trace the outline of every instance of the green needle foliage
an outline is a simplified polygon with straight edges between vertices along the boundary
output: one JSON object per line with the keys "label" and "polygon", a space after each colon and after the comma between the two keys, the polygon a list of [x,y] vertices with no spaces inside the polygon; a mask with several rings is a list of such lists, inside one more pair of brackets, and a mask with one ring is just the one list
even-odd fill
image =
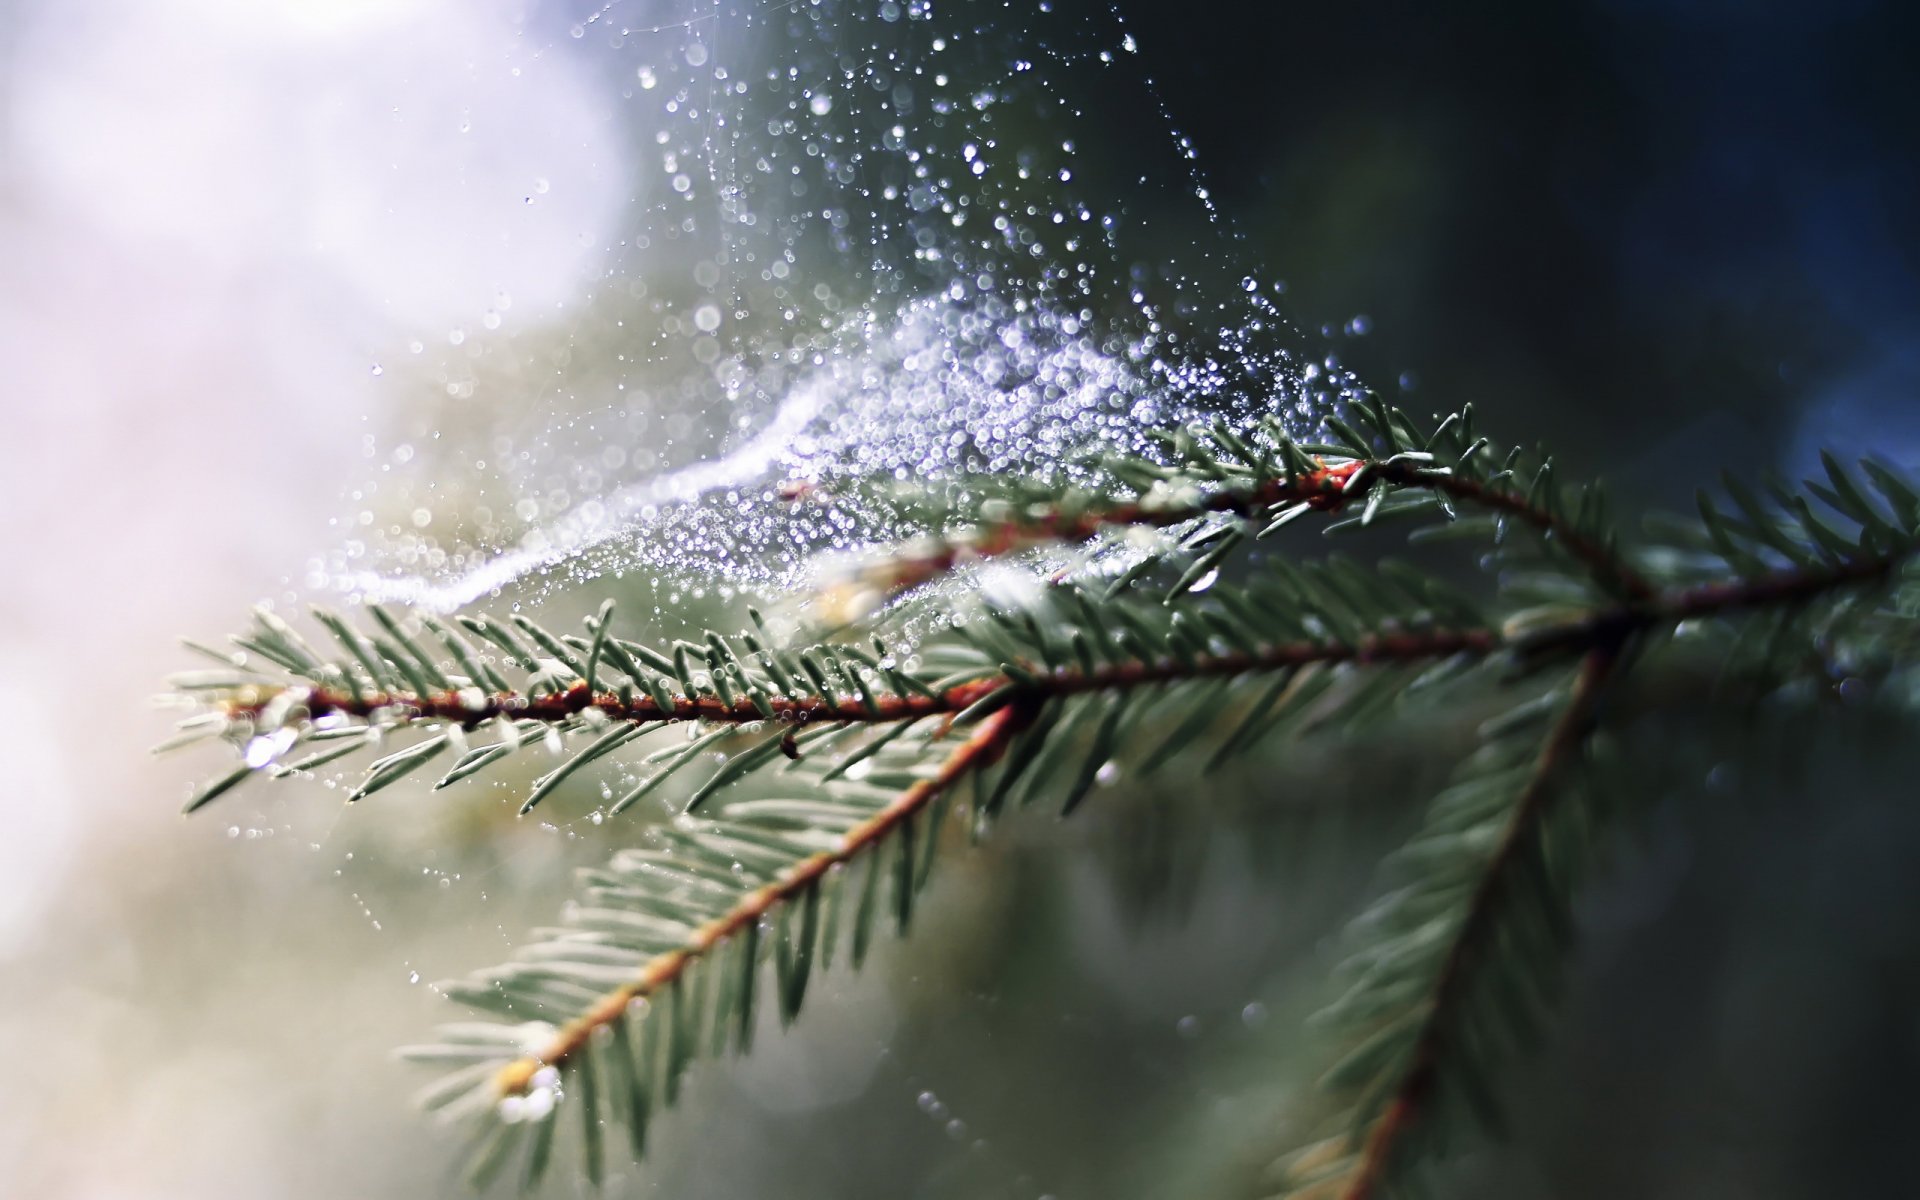
{"label": "green needle foliage", "polygon": [[[975,526],[896,576],[907,587],[983,557],[1156,530],[1147,553],[1092,555],[1018,606],[968,597],[964,585],[932,593],[943,620],[910,643],[887,615],[812,641],[781,641],[754,614],[751,627],[662,644],[624,636],[610,601],[573,634],[528,619],[313,610],[314,638],[265,608],[231,653],[189,644],[219,665],[173,678],[197,704],[167,746],[220,738],[241,756],[188,800],[190,813],[255,777],[296,778],[356,756],[369,760],[349,799],[359,801],[409,779],[447,789],[542,745],[563,755],[523,796],[527,813],[581,772],[638,764],[610,816],[680,780],[675,816],[621,837],[557,926],[537,929],[512,960],[445,986],[477,1014],[400,1053],[442,1072],[421,1103],[476,1130],[475,1181],[512,1169],[530,1186],[549,1168],[562,1124],[587,1177],[598,1181],[611,1157],[643,1155],[650,1116],[674,1102],[684,1073],[703,1057],[747,1050],[762,1009],[793,1021],[819,972],[859,967],[885,925],[905,934],[934,866],[1015,810],[1041,804],[1069,814],[1111,773],[1188,779],[1307,737],[1470,710],[1489,714],[1419,831],[1384,864],[1385,890],[1354,922],[1336,999],[1315,1023],[1329,1049],[1316,1133],[1274,1165],[1277,1193],[1349,1199],[1403,1193],[1467,1131],[1499,1126],[1494,1072],[1543,1029],[1572,932],[1569,903],[1627,798],[1604,782],[1625,678],[1706,675],[1762,688],[1893,673],[1913,661],[1920,493],[1882,465],[1836,463],[1798,489],[1732,478],[1691,518],[1656,517],[1627,545],[1598,485],[1565,482],[1548,459],[1480,437],[1469,409],[1426,429],[1404,411],[1369,402],[1301,445],[1276,421],[1167,433],[1161,456],[1097,461],[1070,490],[968,480]],[[1250,552],[1255,543],[1308,520],[1332,533],[1410,522],[1413,543],[1462,543],[1485,582],[1464,590],[1397,560]],[[1672,688],[1634,688],[1632,704],[1658,703]]]}

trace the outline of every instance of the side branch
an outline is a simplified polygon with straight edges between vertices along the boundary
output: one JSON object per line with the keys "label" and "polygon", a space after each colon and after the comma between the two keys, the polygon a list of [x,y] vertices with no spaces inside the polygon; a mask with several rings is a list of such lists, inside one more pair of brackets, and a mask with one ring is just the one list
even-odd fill
{"label": "side branch", "polygon": [[1666,620],[1683,620],[1775,605],[1801,603],[1838,588],[1884,581],[1914,556],[1913,548],[1892,554],[1857,558],[1823,568],[1783,571],[1757,577],[1700,585],[1667,595],[1657,607]]}
{"label": "side branch", "polygon": [[916,783],[867,820],[844,833],[837,850],[820,852],[794,864],[781,878],[743,896],[730,910],[697,929],[683,946],[659,955],[646,964],[632,981],[609,992],[585,1012],[561,1028],[540,1052],[508,1063],[494,1079],[500,1096],[524,1093],[541,1067],[557,1066],[578,1052],[596,1030],[621,1018],[635,999],[651,996],[683,975],[690,967],[732,936],[750,928],[778,905],[794,900],[821,881],[830,869],[878,846],[887,836],[970,773],[985,768],[998,759],[1012,737],[1025,727],[1031,710],[1020,704],[1000,709],[983,720],[975,732],[949,755],[935,775]]}
{"label": "side branch", "polygon": [[1600,610],[1567,623],[1540,629],[1513,639],[1511,646],[1522,657],[1537,658],[1559,652],[1577,652],[1657,626],[1772,607],[1804,604],[1836,590],[1884,582],[1915,556],[1915,547],[1888,554],[1866,556],[1825,566],[1787,570],[1656,592],[1646,603]]}
{"label": "side branch", "polygon": [[1656,587],[1623,562],[1615,551],[1581,531],[1546,507],[1533,503],[1523,495],[1461,475],[1424,469],[1405,461],[1370,464],[1370,474],[1402,487],[1418,487],[1440,492],[1463,503],[1512,516],[1554,541],[1603,580],[1617,584],[1621,592],[1633,602],[1648,602],[1656,596]]}
{"label": "side branch", "polygon": [[1270,478],[1247,486],[1222,488],[1192,502],[1158,503],[1142,500],[1093,505],[1077,509],[1048,508],[941,535],[869,563],[857,570],[857,581],[884,595],[895,595],[939,578],[966,564],[999,558],[1041,545],[1086,543],[1110,528],[1166,528],[1213,514],[1228,513],[1249,518],[1278,506],[1302,502],[1331,513],[1342,505],[1346,482],[1368,464],[1357,460],[1321,466],[1311,473]]}
{"label": "side branch", "polygon": [[1087,542],[1107,529],[1126,527],[1164,528],[1222,512],[1251,518],[1300,504],[1327,514],[1339,513],[1373,481],[1384,481],[1395,487],[1437,492],[1463,504],[1513,517],[1556,543],[1631,602],[1647,602],[1657,594],[1653,585],[1625,563],[1615,551],[1545,505],[1521,493],[1404,458],[1350,460],[1320,465],[1310,473],[1274,477],[1216,491],[1192,502],[1171,504],[1130,501],[1073,511],[1047,510],[944,536],[928,546],[898,553],[859,571],[860,582],[891,596],[938,578],[959,566],[1012,554],[1038,545]]}
{"label": "side branch", "polygon": [[1464,916],[1429,997],[1421,1032],[1391,1100],[1369,1131],[1353,1175],[1340,1193],[1341,1200],[1369,1200],[1380,1193],[1402,1138],[1418,1122],[1439,1078],[1452,1017],[1476,965],[1494,937],[1502,892],[1539,832],[1554,797],[1556,779],[1582,746],[1592,725],[1604,685],[1618,664],[1622,643],[1612,639],[1592,648],[1583,660],[1568,703],[1544,743],[1492,857],[1468,901]]}

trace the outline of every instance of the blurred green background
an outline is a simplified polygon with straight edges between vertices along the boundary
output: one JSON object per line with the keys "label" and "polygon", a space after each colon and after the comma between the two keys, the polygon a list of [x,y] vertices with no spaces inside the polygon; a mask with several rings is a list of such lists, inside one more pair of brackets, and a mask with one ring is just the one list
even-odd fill
{"label": "blurred green background", "polygon": [[[508,820],[510,789],[388,794],[349,812],[321,785],[264,787],[185,823],[175,809],[212,759],[147,757],[167,725],[150,703],[183,632],[214,639],[256,598],[291,599],[348,547],[463,522],[502,537],[618,478],[643,478],[665,419],[686,439],[722,437],[727,414],[684,407],[648,424],[618,400],[633,279],[603,274],[635,237],[627,162],[643,132],[622,123],[605,13],[652,25],[687,21],[686,5],[167,2],[75,6],[0,2],[0,417],[0,776],[8,788],[0,867],[0,1196],[173,1198],[457,1196],[457,1144],[409,1111],[418,1077],[386,1056],[445,1014],[427,985],[496,958],[565,899],[567,869],[617,845],[580,794],[538,823]],[[1093,98],[1087,159],[1113,175],[1185,134],[1248,262],[1281,279],[1302,335],[1414,407],[1479,406],[1484,427],[1545,443],[1634,503],[1684,504],[1725,464],[1800,469],[1818,444],[1920,462],[1920,229],[1915,9],[1894,3],[1605,2],[1552,5],[1123,5],[1140,57],[1122,92]],[[743,1061],[705,1068],[616,1194],[703,1197],[1144,1197],[1233,1195],[1285,1141],[1290,1102],[1319,1061],[1306,1031],[1341,919],[1366,893],[1371,863],[1443,772],[1445,748],[1406,738],[1150,795],[1117,788],[1066,824],[1036,817],[946,866],[919,932],[854,978],[831,976],[798,1026]],[[1513,1077],[1511,1140],[1470,1153],[1455,1182],[1478,1195],[1769,1197],[1911,1194],[1904,1149],[1920,1042],[1920,838],[1905,731],[1847,712],[1732,729],[1683,719],[1642,731],[1653,812],[1588,899],[1562,1025]],[[660,599],[636,578],[554,601],[556,618],[616,589],[644,607]],[[530,465],[510,476],[470,462],[513,454]],[[1184,231],[1191,204],[1149,222]]]}

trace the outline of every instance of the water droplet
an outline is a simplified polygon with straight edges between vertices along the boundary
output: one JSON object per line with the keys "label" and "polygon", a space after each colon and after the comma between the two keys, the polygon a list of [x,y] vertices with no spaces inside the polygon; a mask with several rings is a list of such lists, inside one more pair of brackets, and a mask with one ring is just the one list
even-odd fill
{"label": "water droplet", "polygon": [[536,1087],[523,1097],[522,1119],[528,1121],[538,1121],[546,1119],[554,1110],[556,1097],[554,1091],[549,1087]]}

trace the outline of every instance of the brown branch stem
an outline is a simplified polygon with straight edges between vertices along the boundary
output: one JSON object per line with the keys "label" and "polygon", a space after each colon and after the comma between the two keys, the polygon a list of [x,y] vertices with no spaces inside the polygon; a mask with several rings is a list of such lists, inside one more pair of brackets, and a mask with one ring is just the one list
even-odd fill
{"label": "brown branch stem", "polygon": [[[1302,641],[1264,647],[1256,651],[1105,665],[1092,670],[1066,669],[1051,671],[1027,664],[1031,684],[998,672],[936,693],[878,697],[873,705],[852,697],[779,697],[768,701],[776,720],[796,723],[817,722],[889,723],[959,712],[992,693],[1015,685],[1042,699],[1194,678],[1219,677],[1322,663],[1411,661],[1464,654],[1486,655],[1500,648],[1500,635],[1485,629],[1437,629],[1375,635],[1351,644]],[[403,693],[364,693],[358,697],[324,687],[310,690],[303,702],[311,718],[334,714],[365,718],[381,710],[397,709],[417,720],[443,720],[471,727],[499,716],[557,722],[593,708],[615,721],[638,723],[697,719],[722,723],[748,724],[768,719],[749,699],[737,699],[731,706],[716,697],[677,697],[670,709],[642,694],[625,699],[608,691],[590,695],[583,681],[567,691],[531,697],[512,692],[475,696],[449,691],[420,696]],[[280,690],[255,687],[236,697],[229,714],[244,717],[259,712]]]}

